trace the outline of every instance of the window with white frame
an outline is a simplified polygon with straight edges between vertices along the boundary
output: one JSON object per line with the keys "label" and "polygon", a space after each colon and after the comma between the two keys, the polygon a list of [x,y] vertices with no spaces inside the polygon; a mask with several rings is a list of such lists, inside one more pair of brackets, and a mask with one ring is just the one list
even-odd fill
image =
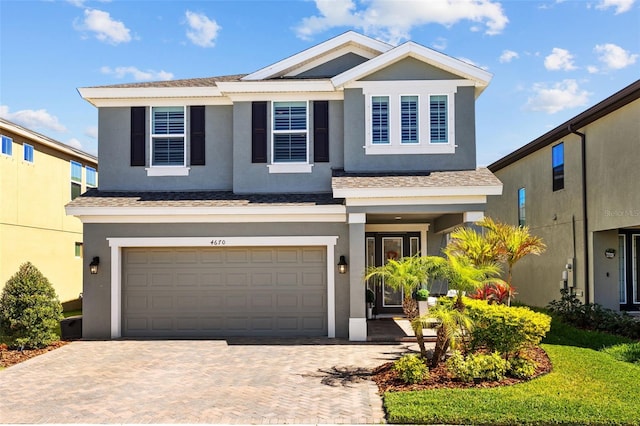
{"label": "window with white frame", "polygon": [[454,154],[456,149],[455,132],[455,95],[459,82],[403,81],[388,82],[384,81],[357,82],[357,87],[362,88],[365,99],[365,120],[366,142],[364,147],[366,155],[411,154]]}
{"label": "window with white frame", "polygon": [[34,161],[34,147],[31,145],[24,143],[23,146],[23,160],[27,162],[33,163]]}
{"label": "window with white frame", "polygon": [[81,195],[82,191],[82,164],[74,161],[70,161],[71,175],[71,198],[72,200]]}
{"label": "window with white frame", "polygon": [[518,225],[522,227],[522,226],[526,226],[526,189],[523,187],[518,189]]}
{"label": "window with white frame", "polygon": [[294,101],[292,102],[273,102],[273,124],[272,147],[272,163],[308,163],[308,105],[306,101]]}
{"label": "window with white frame", "polygon": [[86,186],[88,187],[92,187],[92,188],[97,186],[97,178],[96,169],[92,167],[88,166],[85,166]]}
{"label": "window with white frame", "polygon": [[2,135],[1,138],[1,150],[2,154],[9,156],[13,155],[12,154],[12,138]]}
{"label": "window with white frame", "polygon": [[185,134],[185,109],[182,105],[177,107],[152,107],[151,156],[151,166],[177,166],[184,167],[186,163]]}

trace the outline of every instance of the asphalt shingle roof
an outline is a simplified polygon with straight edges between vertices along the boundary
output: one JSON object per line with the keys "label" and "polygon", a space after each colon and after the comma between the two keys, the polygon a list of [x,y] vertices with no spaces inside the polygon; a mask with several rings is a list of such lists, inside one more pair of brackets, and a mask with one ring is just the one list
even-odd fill
{"label": "asphalt shingle roof", "polygon": [[490,171],[486,168],[479,168],[475,170],[430,172],[418,173],[347,173],[339,171],[335,172],[332,178],[332,185],[333,189],[383,188],[408,188],[431,187],[461,187],[498,186],[502,184],[497,177]]}
{"label": "asphalt shingle roof", "polygon": [[96,86],[93,88],[153,88],[176,87],[216,87],[216,81],[221,82],[241,81],[239,80],[247,74],[238,74],[236,75],[218,76],[214,77],[196,78],[148,82],[128,83],[100,86]]}

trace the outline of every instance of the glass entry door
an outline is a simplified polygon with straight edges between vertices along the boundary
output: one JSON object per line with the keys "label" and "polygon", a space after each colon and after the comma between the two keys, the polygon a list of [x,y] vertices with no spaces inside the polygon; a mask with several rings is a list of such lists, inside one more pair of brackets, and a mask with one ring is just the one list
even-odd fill
{"label": "glass entry door", "polygon": [[620,306],[620,310],[636,311],[640,310],[640,233],[637,231],[629,231],[619,234],[618,258],[619,264],[619,284]]}
{"label": "glass entry door", "polygon": [[[390,260],[399,260],[403,257],[419,255],[420,251],[420,233],[366,233],[366,249],[367,267],[372,266],[381,266],[385,264]],[[374,291],[375,295],[375,308],[374,312],[377,314],[401,314],[404,295],[403,289],[394,289],[385,283],[383,279],[371,279],[367,284],[368,288]]]}

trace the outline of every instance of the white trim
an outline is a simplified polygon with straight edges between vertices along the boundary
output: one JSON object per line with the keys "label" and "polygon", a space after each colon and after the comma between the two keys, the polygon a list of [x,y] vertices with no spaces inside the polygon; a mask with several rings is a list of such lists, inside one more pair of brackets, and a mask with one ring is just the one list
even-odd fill
{"label": "white trim", "polygon": [[349,318],[349,341],[367,341],[367,325],[366,318]]}
{"label": "white trim", "polygon": [[326,53],[298,66],[294,66],[290,71],[287,71],[284,77],[295,77],[303,73],[347,54],[352,53],[367,59],[368,60],[373,58],[380,54],[380,51],[373,52],[373,51],[351,43],[344,45]]}
{"label": "white trim", "polygon": [[619,281],[618,285],[620,294],[620,285],[622,285],[622,289],[624,294],[624,299],[619,301],[620,304],[628,304],[627,278],[627,234],[618,234],[618,247],[620,244],[620,238],[622,238],[623,248],[618,255],[618,269],[620,269],[620,264],[622,264],[622,277],[619,276]]}
{"label": "white trim", "polygon": [[115,216],[93,215],[75,215],[84,223],[213,223],[297,223],[345,223],[346,219],[346,213],[328,214],[250,214],[234,215],[230,214],[214,215],[173,216],[167,215],[160,215],[147,217],[140,215],[127,215]]}
{"label": "white trim", "polygon": [[348,216],[348,224],[361,224],[366,223],[366,214],[364,213],[349,213]]}
{"label": "white trim", "polygon": [[334,249],[339,236],[283,236],[261,237],[233,237],[212,236],[208,237],[172,237],[106,238],[111,249],[111,339],[122,337],[122,295],[121,290],[122,282],[121,278],[122,272],[121,268],[122,248],[131,247],[209,247],[216,246],[225,247],[248,246],[325,246],[327,255],[327,326],[329,338],[335,338],[335,280]]}
{"label": "white trim", "polygon": [[216,83],[224,95],[228,96],[232,94],[275,93],[306,92],[336,92],[335,88],[329,79],[315,80],[305,80],[283,79],[272,81],[250,81],[228,82],[220,82]]}
{"label": "white trim", "polygon": [[307,62],[311,61],[317,57],[325,55],[329,52],[341,46],[350,44],[363,46],[365,48],[372,51],[381,53],[390,50],[393,46],[352,31],[349,31],[296,54],[252,73],[242,78],[242,80],[260,80],[281,75],[289,70]]}
{"label": "white trim", "polygon": [[640,234],[631,234],[632,246],[631,257],[630,261],[632,262],[632,277],[633,303],[636,304],[640,303],[640,295],[638,292],[640,275],[640,271],[638,271],[638,258],[640,255],[640,246],[638,245],[638,241],[640,238]]}
{"label": "white trim", "polygon": [[[183,105],[173,105],[169,107],[153,106],[149,106],[150,124],[148,138],[150,155],[149,156],[150,169],[146,169],[148,176],[184,176],[188,175],[187,160],[187,108]],[[154,152],[154,139],[166,139],[168,138],[182,138],[183,144],[183,161],[182,165],[157,165],[153,164]],[[183,133],[179,134],[175,133],[160,134],[154,133],[155,127],[155,123],[154,108],[181,108],[182,110]],[[150,170],[154,168],[160,168],[157,174],[153,174]],[[174,174],[168,174],[172,169],[174,169]]]}
{"label": "white trim", "polygon": [[146,168],[147,176],[189,176],[190,167],[182,166],[154,166]]}
{"label": "white trim", "polygon": [[441,205],[464,204],[486,204],[486,195],[469,195],[467,196],[451,196],[399,197],[387,197],[377,198],[373,197],[359,198],[346,198],[345,205],[349,207],[382,206],[420,205]]}
{"label": "white trim", "polygon": [[344,100],[344,91],[320,92],[286,92],[271,92],[249,93],[230,93],[227,98],[234,102],[270,101],[287,101],[298,100],[311,101],[318,100],[327,101],[336,100],[340,101]]}
{"label": "white trim", "polygon": [[331,79],[336,88],[345,86],[347,83],[361,79],[407,57],[411,57],[472,81],[476,88],[476,96],[480,94],[488,85],[492,78],[492,74],[458,59],[443,54],[412,42],[406,42],[362,64],[344,72],[336,76]]}
{"label": "white trim", "polygon": [[98,104],[106,100],[124,99],[173,98],[214,98],[223,96],[221,91],[217,86],[165,87],[86,87],[77,89],[82,98],[97,106],[104,106]]}
{"label": "white trim", "polygon": [[490,185],[485,186],[455,186],[413,187],[391,188],[358,188],[354,187],[333,189],[333,194],[335,198],[346,198],[350,199],[359,198],[361,199],[366,198],[375,199],[388,197],[389,198],[426,197],[476,196],[501,195],[502,191],[502,185]]}
{"label": "white trim", "polygon": [[[311,173],[312,171],[313,164],[303,163],[275,163],[267,165],[270,174],[275,174],[298,173]],[[307,157],[308,155],[308,145],[307,147]],[[273,151],[273,145],[272,148]]]}
{"label": "white trim", "polygon": [[200,97],[183,97],[161,98],[138,97],[116,98],[85,98],[88,102],[96,107],[133,107],[142,105],[157,106],[175,106],[176,104],[188,106],[198,106],[202,105],[211,106],[215,106],[224,105],[229,106],[233,105],[233,101],[227,97],[209,97],[204,96]]}
{"label": "white trim", "polygon": [[366,155],[398,155],[421,154],[454,154],[458,145],[450,143],[430,144],[423,144],[419,143],[415,144],[372,144],[363,146]]}
{"label": "white trim", "polygon": [[480,221],[484,219],[485,215],[483,211],[470,211],[468,212],[464,212],[463,215],[463,222],[465,223],[472,222],[476,222]]}

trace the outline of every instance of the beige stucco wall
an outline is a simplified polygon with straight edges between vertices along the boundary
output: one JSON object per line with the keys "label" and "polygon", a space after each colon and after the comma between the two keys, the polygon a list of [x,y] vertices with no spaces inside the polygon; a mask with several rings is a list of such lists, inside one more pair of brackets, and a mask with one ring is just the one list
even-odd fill
{"label": "beige stucco wall", "polygon": [[[578,135],[570,134],[494,173],[504,184],[503,196],[489,196],[486,214],[494,219],[517,225],[518,217],[517,190],[526,187],[526,204],[527,224],[533,234],[542,238],[548,247],[542,256],[526,258],[516,265],[514,271],[514,283],[519,293],[518,298],[528,304],[542,306],[559,297],[560,282],[567,259],[574,256],[576,287],[580,295],[585,291],[583,220],[582,207],[581,140]],[[613,309],[619,309],[617,301],[618,282],[617,261],[604,258],[604,248],[617,248],[617,229],[640,226],[640,119],[640,100],[637,100],[578,130],[586,135],[588,206],[589,291],[591,300]],[[552,147],[564,141],[565,175],[565,188],[558,191],[552,191]]]}
{"label": "beige stucco wall", "polygon": [[[6,282],[18,269],[23,262],[30,261],[48,278],[55,288],[59,298],[63,302],[77,298],[82,291],[82,259],[75,256],[75,242],[83,242],[82,231],[82,224],[79,219],[65,215],[64,206],[71,200],[70,177],[70,160],[98,169],[96,162],[88,162],[86,158],[72,156],[10,131],[2,125],[0,129],[0,134],[13,138],[12,156],[0,155],[0,190],[1,198],[0,221],[0,290]],[[23,162],[23,145],[24,141],[34,147],[34,163]],[[82,190],[86,189],[86,180],[83,166],[83,177]]]}

